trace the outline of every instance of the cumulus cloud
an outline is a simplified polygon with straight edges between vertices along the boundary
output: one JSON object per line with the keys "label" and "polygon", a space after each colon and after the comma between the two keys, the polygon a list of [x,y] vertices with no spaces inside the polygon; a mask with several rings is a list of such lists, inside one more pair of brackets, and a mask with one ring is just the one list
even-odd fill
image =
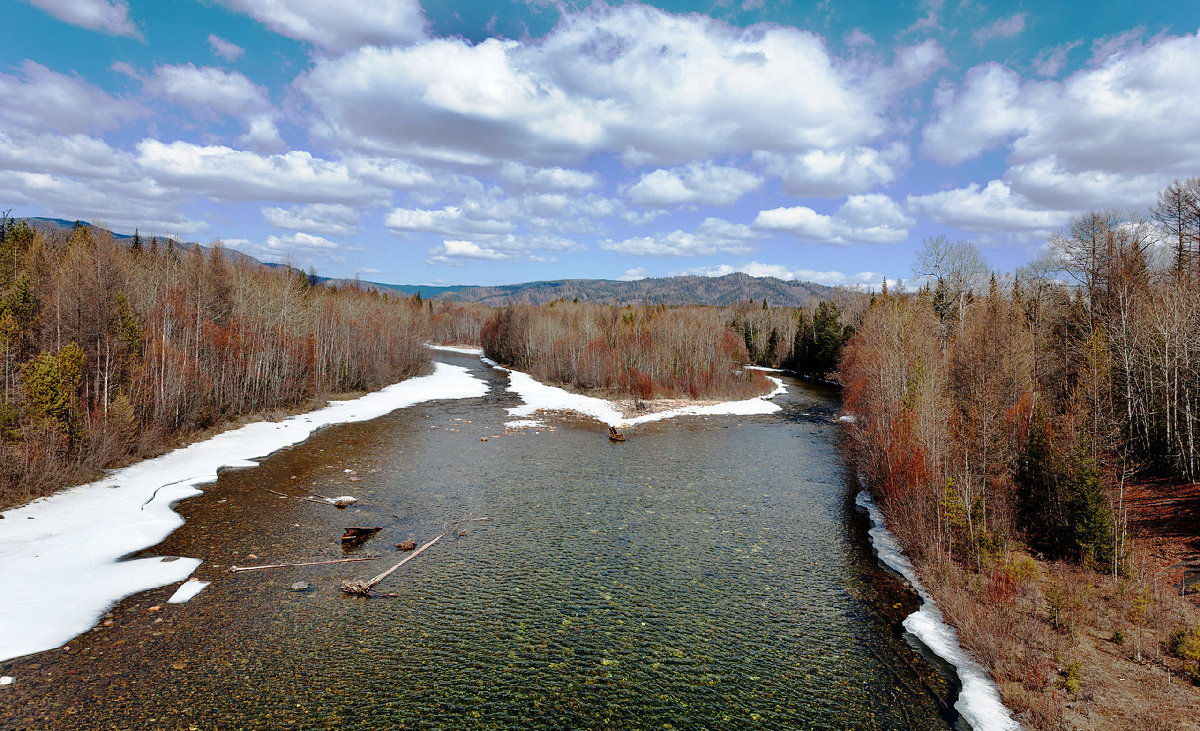
{"label": "cumulus cloud", "polygon": [[852,195],[834,215],[821,214],[806,206],[786,207],[760,211],[752,224],[755,229],[792,234],[803,240],[837,244],[866,243],[896,243],[908,237],[908,227],[915,223],[890,197],[881,194]]}
{"label": "cumulus cloud", "polygon": [[116,36],[123,36],[143,39],[142,34],[129,17],[129,4],[124,0],[26,0],[32,4],[59,19],[70,24]]}
{"label": "cumulus cloud", "polygon": [[977,44],[982,45],[991,40],[1005,38],[1010,38],[1020,35],[1026,28],[1026,14],[1022,12],[1008,17],[999,19],[985,27],[973,32],[973,38]]}
{"label": "cumulus cloud", "polygon": [[796,196],[836,197],[849,194],[865,192],[879,185],[887,184],[895,179],[900,169],[908,163],[908,148],[902,144],[895,143],[882,150],[861,146],[845,149],[823,150],[817,149],[794,155],[763,152],[756,152],[753,159],[770,176],[779,178],[785,193]]}
{"label": "cumulus cloud", "polygon": [[648,278],[653,274],[647,269],[638,267],[627,269],[622,275],[618,277],[618,281],[636,281]]}
{"label": "cumulus cloud", "polygon": [[320,236],[298,232],[284,236],[269,235],[262,243],[242,238],[225,238],[222,243],[226,246],[255,257],[264,262],[283,263],[303,268],[304,264],[311,266],[314,261],[345,263],[345,257],[340,253],[350,248]]}
{"label": "cumulus cloud", "polygon": [[418,0],[343,0],[333,3],[322,0],[223,0],[224,4],[252,17],[279,34],[309,43],[331,52],[342,52],[368,45],[384,46],[401,43],[409,43],[423,38],[426,23]]}
{"label": "cumulus cloud", "polygon": [[1034,59],[1033,65],[1037,74],[1046,78],[1056,77],[1065,66],[1069,53],[1082,44],[1082,40],[1077,40],[1040,51]]}
{"label": "cumulus cloud", "polygon": [[275,207],[265,207],[260,209],[265,221],[273,227],[299,231],[338,235],[350,235],[358,232],[359,214],[355,209],[345,205],[319,203],[287,208]]}
{"label": "cumulus cloud", "polygon": [[416,233],[436,233],[448,235],[473,234],[503,234],[513,232],[517,226],[506,217],[499,217],[490,208],[474,205],[464,206],[448,206],[439,210],[409,209],[394,208],[385,218],[384,225],[395,232]]}
{"label": "cumulus cloud", "polygon": [[363,204],[379,201],[386,197],[386,192],[357,180],[343,164],[317,158],[305,151],[294,151],[282,154],[262,155],[218,145],[202,146],[180,141],[167,144],[147,138],[136,145],[139,165],[159,181],[197,192],[219,200],[274,200],[301,203],[342,203]]}
{"label": "cumulus cloud", "polygon": [[1065,211],[1043,210],[1036,206],[1025,196],[1014,192],[1008,183],[994,179],[982,188],[976,183],[957,189],[924,195],[908,197],[906,201],[909,210],[928,217],[940,223],[957,227],[967,231],[985,233],[1023,233],[1030,236],[1045,236],[1063,224],[1071,214]]}
{"label": "cumulus cloud", "polygon": [[269,107],[266,90],[252,82],[239,72],[230,72],[214,67],[197,67],[190,63],[185,65],[170,65],[157,67],[153,75],[145,80],[144,87],[148,93],[166,97],[199,110],[212,110],[236,116],[259,112]]}
{"label": "cumulus cloud", "polygon": [[559,167],[535,168],[513,161],[507,161],[500,167],[499,176],[502,183],[510,190],[524,191],[528,190],[550,192],[564,192],[579,193],[599,187],[601,183],[600,177],[594,173],[573,169]]}
{"label": "cumulus cloud", "polygon": [[[1059,81],[1022,81],[1014,71],[994,63],[970,69],[960,90],[945,86],[936,93],[937,118],[924,130],[924,150],[937,161],[958,164],[1004,143],[1012,169],[1004,176],[1013,191],[1038,200],[1051,195],[1050,207],[1072,200],[1078,205],[1090,207],[1149,205],[1156,190],[1177,177],[1192,175],[1200,168],[1200,116],[1196,112],[1196,99],[1200,97],[1200,84],[1193,74],[1180,73],[1180,69],[1200,67],[1200,34],[1180,36],[1160,36],[1143,45],[1136,36],[1123,36],[1096,48],[1092,64]],[[1084,187],[1094,194],[1085,198],[1077,193]]]}
{"label": "cumulus cloud", "polygon": [[67,134],[115,128],[126,121],[143,115],[146,111],[140,105],[114,97],[74,75],[61,74],[31,60],[25,60],[20,67],[20,76],[0,74],[0,118],[15,126],[37,132],[52,131]]}
{"label": "cumulus cloud", "polygon": [[717,165],[711,162],[692,163],[684,167],[670,170],[659,169],[643,175],[639,180],[625,191],[628,198],[637,205],[649,207],[665,207],[682,204],[729,206],[746,194],[761,187],[764,181],[759,175],[737,168]]}
{"label": "cumulus cloud", "polygon": [[321,116],[312,129],[317,136],[362,151],[475,164],[512,160],[539,167],[573,164],[596,152],[611,152],[633,165],[676,164],[757,150],[788,152],[861,146],[879,138],[888,130],[887,106],[935,55],[931,46],[908,52],[884,89],[877,65],[836,60],[818,35],[772,24],[740,29],[701,15],[675,15],[633,3],[616,6],[598,4],[584,11],[565,13],[557,27],[536,43],[491,38],[474,45],[460,38],[429,39],[404,48],[365,47],[338,57],[321,58],[295,84]]}
{"label": "cumulus cloud", "polygon": [[618,241],[607,239],[600,242],[601,248],[626,255],[672,257],[746,253],[755,249],[758,235],[747,226],[728,222],[717,218],[711,217],[704,220],[693,233],[679,230]]}
{"label": "cumulus cloud", "polygon": [[209,34],[208,38],[208,42],[213,54],[227,61],[232,62],[239,60],[245,54],[245,49],[233,43],[214,34]]}
{"label": "cumulus cloud", "polygon": [[541,252],[580,250],[581,246],[575,242],[562,237],[518,234],[500,235],[486,235],[460,239],[448,239],[428,252],[427,263],[433,265],[461,266],[466,260],[496,261],[523,259],[538,262],[554,261]]}

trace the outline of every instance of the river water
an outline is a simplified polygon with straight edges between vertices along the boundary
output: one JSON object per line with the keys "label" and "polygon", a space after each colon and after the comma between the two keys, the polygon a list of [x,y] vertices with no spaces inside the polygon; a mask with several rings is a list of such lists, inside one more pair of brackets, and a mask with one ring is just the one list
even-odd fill
{"label": "river water", "polygon": [[[421,404],[370,422],[335,426],[249,470],[227,471],[202,495],[177,506],[188,522],[149,553],[203,558],[196,577],[213,583],[187,604],[165,604],[175,586],[144,592],[120,602],[98,627],[59,649],[4,663],[3,672],[18,681],[0,691],[0,726],[7,728],[893,728],[944,729],[954,726],[954,687],[904,641],[900,621],[919,604],[912,592],[878,566],[866,538],[867,520],[854,509],[855,488],[838,455],[837,394],[787,378],[778,414],[754,417],[688,417],[639,426],[625,443],[609,443],[603,427],[583,418],[553,418],[553,427],[500,436],[516,397],[505,391],[507,376],[471,358],[438,353],[438,360],[466,366],[492,386],[485,398]],[[408,538],[423,543],[468,516],[489,519],[463,524],[378,586],[396,598],[355,598],[340,593],[342,580],[371,577],[400,558],[393,545]],[[333,559],[382,554],[378,561],[232,573],[229,566]],[[360,502],[346,511],[268,492],[356,496]],[[375,537],[346,553],[338,539],[347,526],[383,526]],[[70,601],[68,587],[46,601]]]}

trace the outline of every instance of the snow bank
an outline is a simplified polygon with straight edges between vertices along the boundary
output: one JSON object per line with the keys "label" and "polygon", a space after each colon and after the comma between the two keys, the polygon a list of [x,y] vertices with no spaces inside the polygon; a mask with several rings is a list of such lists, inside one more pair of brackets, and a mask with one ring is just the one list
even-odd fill
{"label": "snow bank", "polygon": [[701,406],[690,406],[629,418],[624,417],[609,400],[574,393],[538,382],[527,374],[500,366],[484,357],[484,362],[509,373],[510,383],[508,390],[517,394],[524,401],[523,405],[507,409],[510,414],[517,417],[529,417],[539,410],[571,410],[591,417],[604,424],[615,427],[630,426],[686,415],[752,415],[774,413],[782,408],[766,399],[787,392],[781,379],[767,376],[777,386],[771,393],[761,397]]}
{"label": "snow bank", "polygon": [[0,661],[57,647],[93,626],[106,610],[129,594],[185,580],[201,562],[195,558],[153,557],[121,561],[122,557],[155,545],[184,522],[170,506],[201,491],[195,486],[215,481],[221,468],[257,466],[252,460],[303,441],[317,429],[331,424],[372,419],[403,407],[428,400],[478,397],[487,393],[487,385],[464,368],[438,363],[433,374],[404,381],[351,401],[336,401],[324,408],[276,422],[257,422],[117,471],[99,481],[73,488],[4,513],[0,526]]}
{"label": "snow bank", "polygon": [[467,355],[483,356],[483,352],[481,348],[451,346],[428,344],[425,346],[431,349],[444,351]]}
{"label": "snow bank", "polygon": [[857,495],[856,504],[865,509],[870,516],[873,526],[869,531],[873,546],[880,560],[907,580],[917,592],[922,601],[921,607],[903,621],[903,626],[933,652],[955,667],[962,686],[954,707],[975,731],[1004,731],[1020,728],[1000,699],[998,690],[984,669],[959,646],[956,630],[945,622],[944,617],[917,577],[914,567],[903,553],[895,537],[884,525],[882,515],[869,493],[864,490]]}

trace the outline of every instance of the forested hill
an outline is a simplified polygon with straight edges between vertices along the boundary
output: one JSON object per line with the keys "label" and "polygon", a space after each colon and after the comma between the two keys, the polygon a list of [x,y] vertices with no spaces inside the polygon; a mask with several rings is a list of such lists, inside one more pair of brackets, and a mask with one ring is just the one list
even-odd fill
{"label": "forested hill", "polygon": [[501,305],[511,302],[539,304],[562,299],[621,304],[684,304],[725,306],[748,300],[766,300],[770,305],[796,307],[805,305],[812,299],[823,299],[829,296],[831,288],[824,285],[798,281],[786,281],[770,277],[752,277],[742,272],[719,277],[684,276],[623,281],[582,279],[546,281],[488,287],[469,287],[437,294],[435,298],[495,305]]}
{"label": "forested hill", "polygon": [[[480,303],[495,306],[513,302],[540,304],[562,299],[618,304],[706,305],[725,306],[749,300],[767,301],[770,306],[801,307],[816,299],[828,299],[832,287],[810,282],[783,280],[771,277],[754,277],[740,272],[720,277],[683,276],[623,281],[592,279],[568,279],[493,286],[436,286],[393,284],[315,276],[314,283],[343,287],[353,285],[363,289],[406,294],[420,294],[427,299]],[[74,222],[61,219],[27,218],[30,225],[46,233],[71,228]],[[263,264],[258,259],[234,250],[226,249],[228,257]],[[120,244],[129,245],[133,235],[109,232]],[[173,241],[174,245],[186,250],[196,247],[208,248],[193,242]],[[106,232],[104,228],[92,226],[97,233]],[[271,268],[282,265],[265,264]]]}

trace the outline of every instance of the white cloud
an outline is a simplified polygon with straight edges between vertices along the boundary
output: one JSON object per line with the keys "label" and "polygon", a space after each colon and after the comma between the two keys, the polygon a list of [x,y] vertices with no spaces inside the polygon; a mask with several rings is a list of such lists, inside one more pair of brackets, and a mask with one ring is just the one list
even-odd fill
{"label": "white cloud", "polygon": [[321,116],[312,129],[318,137],[361,151],[474,164],[511,160],[539,167],[576,163],[595,151],[614,153],[630,164],[676,164],[759,150],[783,152],[851,148],[878,140],[888,130],[887,107],[905,85],[921,77],[937,58],[936,45],[914,47],[885,75],[877,64],[836,60],[818,35],[772,24],[740,29],[701,15],[675,15],[633,3],[616,6],[597,4],[584,11],[565,13],[555,29],[534,43],[491,38],[473,45],[457,37],[429,40],[404,48],[363,48],[335,58],[320,58],[295,84]]}
{"label": "white cloud", "polygon": [[63,21],[73,25],[114,35],[143,39],[142,34],[129,17],[129,4],[123,0],[27,0],[29,2]]}
{"label": "white cloud", "polygon": [[0,118],[16,126],[36,132],[54,131],[66,134],[118,127],[122,122],[144,115],[144,108],[127,100],[115,98],[77,76],[61,74],[31,60],[21,63],[21,77],[0,73]]}
{"label": "white cloud", "polygon": [[622,275],[617,278],[618,281],[636,281],[648,278],[652,276],[652,273],[647,269],[638,267],[627,269]]}
{"label": "white cloud", "polygon": [[284,209],[279,207],[265,207],[260,210],[265,220],[270,226],[300,231],[339,235],[350,235],[358,232],[359,214],[354,208],[344,205],[318,203]]}
{"label": "white cloud", "polygon": [[865,192],[877,186],[889,183],[895,179],[900,169],[908,163],[908,148],[896,142],[882,150],[861,146],[853,148],[826,150],[816,149],[794,155],[760,152],[755,153],[753,160],[769,175],[780,179],[785,193],[796,196],[836,197],[849,194]]}
{"label": "white cloud", "polygon": [[637,205],[649,207],[665,207],[682,204],[729,206],[746,194],[761,187],[764,181],[760,176],[734,167],[716,165],[711,162],[692,163],[684,167],[670,170],[659,169],[643,175],[637,182],[624,191],[628,198]]}
{"label": "white cloud", "polygon": [[571,240],[553,236],[506,235],[484,235],[461,239],[448,239],[429,251],[426,262],[431,265],[443,265],[460,266],[467,260],[497,261],[523,259],[536,262],[546,262],[554,260],[538,252],[581,250],[582,246]]}
{"label": "white cloud", "polygon": [[229,62],[234,62],[240,59],[245,53],[245,49],[233,43],[214,34],[209,34],[208,38],[208,42],[213,54]]}
{"label": "white cloud", "polygon": [[1047,78],[1056,77],[1064,67],[1069,53],[1083,43],[1080,39],[1051,48],[1043,49],[1035,58],[1033,63],[1035,71],[1041,76]]}
{"label": "white cloud", "polygon": [[501,180],[508,188],[520,191],[530,190],[539,191],[580,193],[598,187],[601,183],[600,177],[594,173],[561,167],[535,168],[512,161],[508,161],[501,166],[499,174]]}
{"label": "white cloud", "polygon": [[893,243],[901,241],[908,236],[908,227],[914,223],[892,199],[882,194],[848,196],[846,203],[833,215],[821,214],[808,207],[800,206],[760,211],[752,225],[756,229],[793,234],[803,240],[835,244],[868,243]]}
{"label": "white cloud", "polygon": [[381,201],[386,195],[385,191],[364,184],[352,175],[345,165],[317,158],[304,151],[294,151],[282,154],[263,155],[222,146],[200,146],[180,141],[167,144],[151,139],[146,139],[136,145],[140,167],[161,182],[198,192],[218,200],[275,200],[300,203],[345,203],[362,204]]}
{"label": "white cloud", "polygon": [[924,150],[935,160],[944,164],[958,164],[975,157],[1028,127],[1032,111],[1017,101],[1022,96],[1021,79],[1017,73],[999,64],[991,63],[969,69],[962,90],[957,90],[945,84],[935,92],[935,103],[938,108],[938,116],[923,131]]}
{"label": "white cloud", "polygon": [[238,138],[239,143],[251,148],[257,152],[266,154],[282,152],[286,151],[287,147],[281,136],[273,118],[270,114],[255,114],[246,119],[246,132]]}
{"label": "white cloud", "polygon": [[418,0],[341,0],[335,3],[324,0],[222,0],[225,4],[254,18],[279,34],[295,39],[309,42],[328,51],[341,52],[369,45],[389,45],[416,41],[424,37],[425,21]]}
{"label": "white cloud", "polygon": [[449,235],[474,234],[505,234],[516,230],[516,225],[506,218],[499,217],[491,210],[485,207],[474,205],[464,206],[448,206],[439,210],[407,209],[394,209],[385,217],[384,226],[396,232],[408,232],[437,233]]}
{"label": "white cloud", "polygon": [[1021,194],[1013,192],[1008,183],[994,179],[981,189],[976,182],[963,188],[918,196],[909,196],[906,202],[910,211],[927,216],[940,223],[957,227],[967,231],[985,233],[1022,233],[1028,236],[1045,236],[1066,222],[1070,214],[1066,211],[1042,210]]}
{"label": "white cloud", "polygon": [[1152,203],[1154,191],[1178,177],[1193,175],[1200,166],[1200,116],[1196,100],[1200,98],[1200,77],[1179,70],[1200,67],[1200,34],[1156,37],[1147,44],[1128,34],[1098,46],[1091,64],[1060,81],[1022,81],[1016,73],[995,63],[971,69],[960,89],[942,88],[936,96],[938,116],[924,131],[925,150],[938,161],[954,164],[966,161],[997,145],[1007,144],[1010,170],[1004,177],[1013,192],[1027,196],[1039,207],[1051,208],[1069,203],[1079,207],[1140,206]]}
{"label": "white cloud", "polygon": [[391,190],[421,188],[434,185],[435,181],[432,175],[422,168],[405,160],[386,158],[375,158],[352,156],[344,160],[352,174],[363,182],[384,187]]}
{"label": "white cloud", "polygon": [[313,266],[316,261],[344,264],[345,258],[339,253],[349,248],[323,237],[300,232],[283,236],[269,235],[263,243],[241,238],[224,238],[223,244],[265,262],[284,263],[303,269]]}
{"label": "white cloud", "polygon": [[440,247],[430,251],[430,260],[436,263],[447,263],[451,259],[473,259],[489,261],[507,260],[516,258],[516,254],[512,252],[506,252],[480,246],[474,242],[457,240],[445,240]]}
{"label": "white cloud", "polygon": [[1026,27],[1026,13],[1020,12],[1008,17],[999,19],[989,25],[974,32],[972,37],[978,45],[982,45],[991,40],[1003,38],[1012,38],[1023,33]]}
{"label": "white cloud", "polygon": [[711,217],[704,220],[693,233],[680,230],[617,241],[609,239],[600,242],[600,248],[626,255],[645,256],[697,256],[723,253],[728,254],[746,253],[755,249],[758,235],[747,226],[728,222],[721,219]]}
{"label": "white cloud", "polygon": [[153,75],[144,82],[147,93],[167,97],[198,110],[211,110],[237,116],[263,111],[269,107],[266,90],[252,82],[239,72],[229,72],[213,67],[197,67],[190,63],[185,65],[158,66]]}

